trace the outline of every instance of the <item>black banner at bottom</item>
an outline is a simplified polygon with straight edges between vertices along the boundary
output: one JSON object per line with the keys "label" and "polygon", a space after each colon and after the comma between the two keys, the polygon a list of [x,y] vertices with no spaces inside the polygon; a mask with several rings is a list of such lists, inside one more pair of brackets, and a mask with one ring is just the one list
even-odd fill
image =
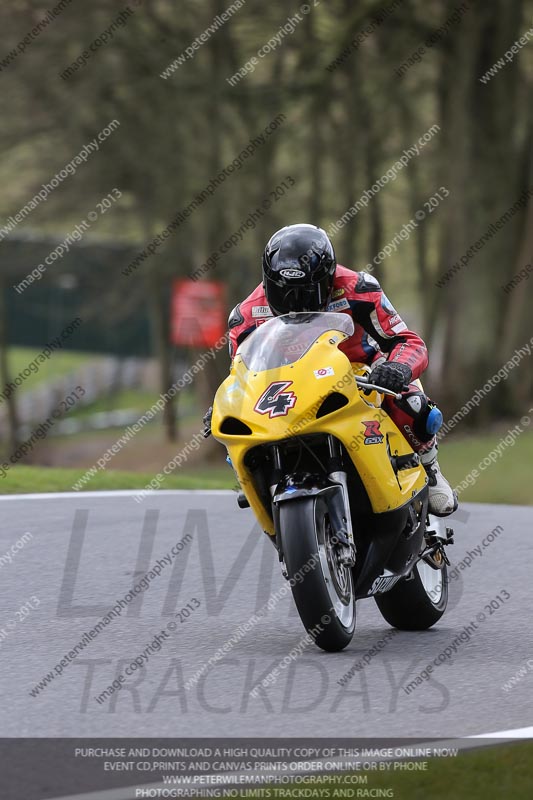
{"label": "black banner at bottom", "polygon": [[311,739],[251,739],[117,739],[24,739],[0,739],[1,774],[0,779],[0,797],[4,800],[135,800],[139,798],[334,798],[364,798],[409,797],[409,788],[401,784],[417,775],[430,787],[432,771],[443,780],[443,763],[455,760],[465,751],[498,744],[506,744],[505,740],[477,739],[435,739],[423,741],[411,739]]}

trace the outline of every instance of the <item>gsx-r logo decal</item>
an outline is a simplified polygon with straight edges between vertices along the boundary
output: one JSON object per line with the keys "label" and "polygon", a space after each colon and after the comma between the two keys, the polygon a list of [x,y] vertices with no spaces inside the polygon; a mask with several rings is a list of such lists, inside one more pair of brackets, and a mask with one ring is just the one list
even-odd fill
{"label": "gsx-r logo decal", "polygon": [[364,437],[364,445],[368,445],[381,443],[384,437],[380,429],[380,422],[377,420],[373,420],[369,421],[362,421],[365,426]]}

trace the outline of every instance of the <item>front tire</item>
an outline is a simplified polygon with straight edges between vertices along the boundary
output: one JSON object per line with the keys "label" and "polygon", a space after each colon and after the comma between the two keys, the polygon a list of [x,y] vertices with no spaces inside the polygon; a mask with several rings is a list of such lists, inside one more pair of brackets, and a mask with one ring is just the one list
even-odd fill
{"label": "front tire", "polygon": [[352,639],[355,628],[356,616],[353,581],[351,568],[339,564],[332,540],[334,535],[330,524],[327,504],[322,495],[295,499],[282,503],[280,507],[279,522],[281,545],[288,577],[291,582],[293,596],[301,619],[307,631],[313,638],[318,647],[331,652],[343,650]]}
{"label": "front tire", "polygon": [[438,622],[445,612],[448,601],[448,579],[447,566],[443,562],[442,569],[435,569],[423,561],[418,561],[411,574],[397,583],[391,590],[381,595],[376,595],[375,600],[384,619],[392,626],[401,630],[411,631],[424,630],[428,629]]}

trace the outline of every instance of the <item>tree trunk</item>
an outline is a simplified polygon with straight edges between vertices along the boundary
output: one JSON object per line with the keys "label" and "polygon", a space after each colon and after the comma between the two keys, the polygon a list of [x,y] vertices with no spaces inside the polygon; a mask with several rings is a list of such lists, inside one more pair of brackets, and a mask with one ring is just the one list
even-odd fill
{"label": "tree trunk", "polygon": [[[430,278],[428,264],[428,226],[431,220],[427,218],[419,223],[414,233],[416,259],[415,259],[418,289],[423,318],[422,329],[425,338],[431,326],[431,299],[436,290]],[[424,192],[420,166],[418,159],[413,159],[407,172],[407,176],[411,219],[417,220],[415,216],[418,210],[423,210],[423,204],[427,197]],[[405,148],[409,147],[416,139],[415,125],[411,108],[401,94],[399,102],[399,107],[403,125]]]}
{"label": "tree trunk", "polygon": [[[168,304],[167,280],[161,278],[158,268],[153,267],[147,277],[147,285],[149,309],[153,341],[159,367],[160,394],[167,394],[173,383],[171,347],[169,341],[168,321],[169,317]],[[170,442],[176,441],[178,432],[176,413],[177,394],[166,401],[163,411],[163,422],[166,434],[166,439]]]}
{"label": "tree trunk", "polygon": [[[6,298],[6,282],[4,277],[0,275],[0,385],[5,389],[10,382],[10,373],[8,361],[8,332]],[[19,428],[16,399],[16,388],[6,400],[9,430],[8,437],[10,454],[17,450],[19,442],[18,433]]]}
{"label": "tree trunk", "polygon": [[[477,222],[472,213],[476,203],[471,202],[471,127],[470,100],[473,81],[477,80],[477,62],[476,58],[479,36],[479,24],[474,12],[465,15],[461,24],[449,40],[449,45],[442,60],[442,94],[441,129],[443,161],[442,165],[443,183],[451,192],[443,211],[444,224],[442,237],[439,276],[467,251]],[[451,411],[463,403],[464,385],[468,383],[464,358],[464,345],[462,325],[464,318],[470,311],[471,304],[464,289],[465,270],[452,275],[446,287],[437,289],[441,306],[445,310],[442,378],[439,391],[443,403]]]}

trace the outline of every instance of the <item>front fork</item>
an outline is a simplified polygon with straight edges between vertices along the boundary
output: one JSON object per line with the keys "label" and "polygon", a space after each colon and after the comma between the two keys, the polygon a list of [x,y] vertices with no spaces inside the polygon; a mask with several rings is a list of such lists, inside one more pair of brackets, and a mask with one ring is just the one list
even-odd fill
{"label": "front fork", "polygon": [[445,565],[449,566],[450,562],[444,549],[448,546],[454,544],[454,533],[453,529],[445,526],[441,519],[433,518],[432,522],[428,516],[428,521],[425,536],[426,547],[420,555],[418,560],[422,560],[434,569],[442,569]]}
{"label": "front fork", "polygon": [[[342,468],[342,455],[339,443],[333,436],[328,435],[328,446],[327,473],[331,485],[325,486],[318,489],[317,493],[323,493],[327,500],[330,523],[333,534],[331,541],[339,562],[342,566],[351,567],[355,566],[356,554],[346,473]],[[271,479],[270,492],[273,500],[284,474],[279,447],[272,444],[271,451],[273,463],[273,469]],[[283,555],[278,542],[278,549],[280,560],[283,564]]]}
{"label": "front fork", "polygon": [[328,461],[328,476],[332,482],[339,484],[342,488],[342,493],[344,504],[340,502],[340,494],[334,493],[328,499],[328,506],[332,527],[339,544],[339,560],[343,566],[351,567],[355,566],[356,553],[346,472],[342,468],[342,457],[339,442],[329,434],[328,441],[329,456]]}

